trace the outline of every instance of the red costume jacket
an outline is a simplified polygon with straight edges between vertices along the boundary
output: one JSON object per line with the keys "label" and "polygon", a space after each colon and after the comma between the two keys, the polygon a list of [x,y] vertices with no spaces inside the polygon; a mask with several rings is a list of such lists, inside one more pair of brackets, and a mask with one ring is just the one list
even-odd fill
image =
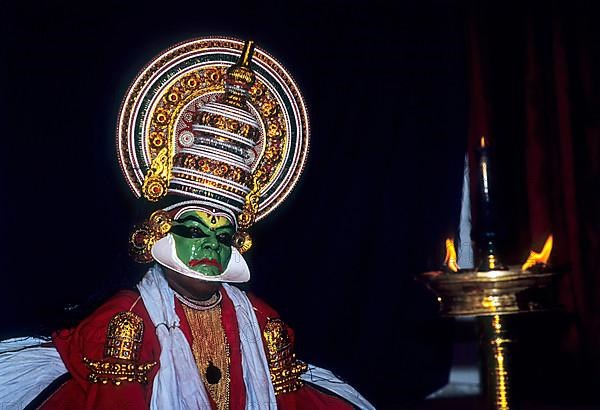
{"label": "red costume jacket", "polygon": [[[103,305],[75,328],[56,332],[53,336],[53,341],[71,377],[41,404],[42,409],[149,409],[152,392],[152,383],[159,367],[160,345],[154,330],[154,326],[139,295],[132,291],[121,291]],[[119,313],[132,311],[143,320],[144,328],[142,341],[137,362],[144,363],[157,362],[147,373],[148,383],[143,383],[136,380],[123,382],[117,385],[110,382],[104,384],[90,381],[90,370],[84,361],[84,357],[93,361],[103,361],[107,337],[107,328],[112,318]],[[239,332],[234,307],[226,292],[222,292],[222,323],[230,349],[230,409],[244,409],[246,393],[242,374]],[[342,399],[322,392],[306,384],[292,392],[278,394],[276,398],[279,409],[347,409],[353,407]],[[269,319],[278,317],[278,313],[256,297],[249,296],[262,332]],[[192,345],[192,333],[180,302],[175,299],[177,313],[180,319],[180,326],[188,341]],[[288,328],[289,337],[293,345],[293,332]]]}

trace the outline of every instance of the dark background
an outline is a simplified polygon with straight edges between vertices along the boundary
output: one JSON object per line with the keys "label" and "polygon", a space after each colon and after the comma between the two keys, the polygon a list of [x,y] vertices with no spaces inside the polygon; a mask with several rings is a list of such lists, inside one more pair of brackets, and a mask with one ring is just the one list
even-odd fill
{"label": "dark background", "polygon": [[[306,98],[311,122],[311,146],[306,170],[292,196],[273,214],[253,228],[254,247],[247,256],[253,275],[250,289],[271,304],[296,331],[298,357],[338,373],[382,409],[416,401],[445,383],[450,362],[452,322],[438,318],[436,300],[415,277],[420,273],[442,265],[444,237],[456,231],[460,204],[463,158],[475,116],[473,90],[473,35],[482,41],[494,74],[485,97],[498,102],[487,128],[508,138],[498,140],[499,169],[505,177],[496,185],[502,206],[504,249],[511,263],[519,263],[531,246],[544,238],[530,238],[527,211],[520,212],[508,198],[527,193],[526,175],[523,152],[512,148],[523,139],[524,114],[514,109],[513,91],[526,77],[517,68],[527,57],[521,24],[532,14],[551,28],[556,9],[542,3],[525,7],[508,2],[479,6],[474,3],[445,1],[373,2],[285,2],[268,4],[187,2],[89,3],[39,1],[2,5],[2,141],[0,221],[2,273],[0,335],[9,336],[33,332],[43,333],[76,317],[77,310],[65,313],[64,307],[78,305],[83,312],[120,288],[133,285],[145,269],[127,259],[127,237],[131,227],[144,218],[119,172],[114,143],[117,114],[122,97],[138,71],[155,55],[177,42],[200,36],[223,35],[252,40],[283,63],[295,78]],[[583,16],[598,8],[582,1],[571,7],[560,6],[576,17]],[[561,352],[557,341],[548,352]],[[599,39],[585,32],[594,45]]]}

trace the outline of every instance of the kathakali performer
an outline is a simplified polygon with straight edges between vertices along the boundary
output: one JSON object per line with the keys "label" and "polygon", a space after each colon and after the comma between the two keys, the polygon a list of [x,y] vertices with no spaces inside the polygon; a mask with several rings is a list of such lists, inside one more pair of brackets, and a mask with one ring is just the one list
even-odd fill
{"label": "kathakali performer", "polygon": [[153,263],[135,290],[120,291],[75,328],[57,331],[49,342],[36,338],[13,339],[0,343],[0,403],[32,408],[141,409],[302,409],[373,408],[359,393],[329,372],[295,358],[293,333],[269,305],[229,284],[248,282],[251,274],[242,254],[252,246],[248,228],[271,212],[287,197],[301,174],[307,153],[309,132],[306,109],[298,87],[279,62],[252,44],[228,38],[203,38],[178,44],[158,56],[142,70],[130,87],[120,109],[117,132],[118,155],[123,173],[135,196],[154,205],[156,210],[130,235],[131,255],[141,263]]}

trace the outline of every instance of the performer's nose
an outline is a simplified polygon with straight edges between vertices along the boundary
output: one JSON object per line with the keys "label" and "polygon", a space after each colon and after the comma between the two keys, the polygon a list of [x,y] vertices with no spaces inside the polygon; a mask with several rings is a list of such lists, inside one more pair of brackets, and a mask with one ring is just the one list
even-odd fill
{"label": "performer's nose", "polygon": [[211,237],[204,241],[203,247],[207,249],[210,249],[217,250],[219,245],[216,239],[216,238]]}

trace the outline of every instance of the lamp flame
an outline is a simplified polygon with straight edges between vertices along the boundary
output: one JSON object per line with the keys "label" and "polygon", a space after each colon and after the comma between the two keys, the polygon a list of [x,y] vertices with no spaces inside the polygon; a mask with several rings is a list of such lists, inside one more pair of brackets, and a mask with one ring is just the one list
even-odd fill
{"label": "lamp flame", "polygon": [[526,261],[521,267],[521,271],[525,271],[530,268],[537,264],[546,264],[550,256],[552,250],[553,244],[553,237],[551,234],[546,240],[540,253],[532,251],[531,250],[529,256]]}
{"label": "lamp flame", "polygon": [[460,268],[457,263],[457,256],[454,244],[454,242],[451,238],[447,238],[445,242],[446,252],[444,263],[450,270],[457,273]]}

